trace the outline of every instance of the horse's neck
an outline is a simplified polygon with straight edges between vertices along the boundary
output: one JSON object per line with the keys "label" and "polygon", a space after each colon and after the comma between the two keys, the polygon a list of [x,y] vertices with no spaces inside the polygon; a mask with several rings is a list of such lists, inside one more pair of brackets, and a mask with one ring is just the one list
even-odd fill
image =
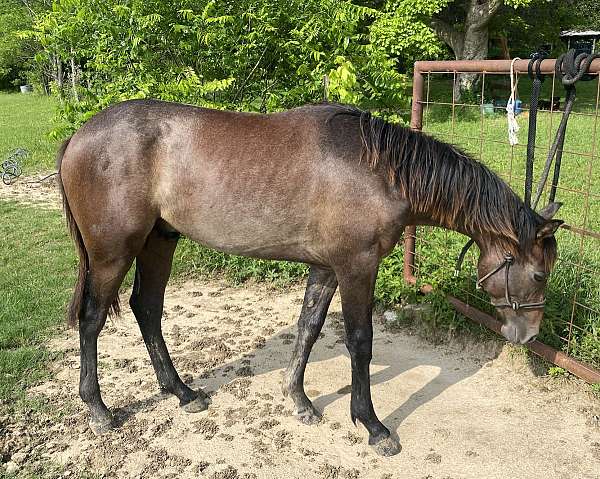
{"label": "horse's neck", "polygon": [[510,251],[509,241],[504,237],[497,235],[499,234],[487,230],[464,226],[471,224],[468,220],[467,215],[474,213],[472,212],[461,211],[457,217],[454,225],[445,224],[435,219],[433,214],[422,214],[411,218],[412,220],[410,224],[441,227],[445,229],[458,232],[468,237],[474,241],[480,251],[480,254],[486,254],[492,251],[503,252]]}
{"label": "horse's neck", "polygon": [[475,242],[480,248],[491,243],[489,236],[486,232],[482,232],[477,230],[471,230],[462,226],[468,222],[463,221],[466,218],[459,217],[459,221],[457,221],[457,225],[448,225],[433,218],[433,215],[429,214],[421,214],[412,217],[412,224],[419,226],[434,226],[458,232],[474,240]]}

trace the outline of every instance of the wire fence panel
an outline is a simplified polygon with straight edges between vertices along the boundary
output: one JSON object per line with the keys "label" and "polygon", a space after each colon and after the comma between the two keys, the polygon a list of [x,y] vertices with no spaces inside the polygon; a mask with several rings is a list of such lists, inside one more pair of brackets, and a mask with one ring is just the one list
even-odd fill
{"label": "wire fence panel", "polygon": [[[546,345],[567,355],[559,354],[564,365],[579,361],[581,368],[573,371],[589,381],[600,382],[600,166],[597,161],[600,154],[600,61],[596,60],[590,68],[590,80],[577,82],[577,99],[567,127],[560,178],[556,185],[556,201],[564,203],[557,217],[565,220],[565,224],[556,235],[559,248],[559,258],[546,290],[547,302],[544,321],[539,338]],[[494,170],[521,196],[524,188],[531,82],[527,75],[527,60],[515,61],[515,71],[518,76],[518,91],[523,107],[517,118],[519,144],[510,146],[505,106],[510,94],[510,61],[416,62],[415,67],[411,126],[459,147]],[[484,312],[494,313],[486,295],[475,289],[477,252],[470,252],[460,277],[451,278],[456,258],[466,238],[460,234],[428,227],[408,227],[405,233],[405,279],[442,288],[452,296],[467,304]],[[543,85],[537,118],[534,188],[559,126],[565,96],[562,84],[554,75],[554,60],[544,60],[541,70],[547,74]],[[479,74],[478,92],[462,96],[458,102],[455,86],[459,75],[466,72]],[[540,207],[544,205],[553,182],[551,174],[540,201]],[[539,344],[540,352],[550,350]]]}

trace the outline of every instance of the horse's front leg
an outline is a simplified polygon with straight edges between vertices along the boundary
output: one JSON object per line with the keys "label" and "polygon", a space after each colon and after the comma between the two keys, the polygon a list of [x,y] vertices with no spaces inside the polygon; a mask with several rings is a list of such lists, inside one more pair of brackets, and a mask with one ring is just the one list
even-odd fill
{"label": "horse's front leg", "polygon": [[283,394],[287,396],[289,394],[294,402],[296,417],[305,424],[314,424],[320,420],[320,416],[305,393],[304,388],[304,373],[311,350],[320,333],[326,317],[328,308],[337,286],[337,280],[332,270],[318,267],[311,266],[301,314],[298,323],[298,334],[292,358],[285,374],[282,386]]}
{"label": "horse's front leg", "polygon": [[384,456],[396,455],[401,448],[397,440],[391,437],[390,432],[380,421],[376,416],[371,397],[369,368],[372,355],[372,341],[373,337],[372,314],[373,297],[379,259],[369,255],[352,259],[340,268],[336,268],[336,273],[339,283],[346,334],[346,345],[350,355],[352,372],[351,415],[353,422],[359,421],[365,426],[369,433],[369,444],[373,446],[377,453]]}

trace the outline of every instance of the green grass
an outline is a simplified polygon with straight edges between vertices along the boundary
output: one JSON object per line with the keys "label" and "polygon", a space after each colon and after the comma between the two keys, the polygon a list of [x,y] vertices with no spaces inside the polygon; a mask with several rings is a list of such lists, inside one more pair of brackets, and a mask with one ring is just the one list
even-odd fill
{"label": "green grass", "polygon": [[18,205],[12,202],[0,202],[0,236],[2,240],[0,251],[0,291],[2,295],[2,305],[0,309],[0,401],[11,406],[23,399],[25,389],[44,376],[47,364],[54,355],[43,346],[46,338],[62,320],[64,309],[73,284],[76,261],[59,211],[51,211]]}
{"label": "green grass", "polygon": [[56,109],[56,102],[55,98],[33,94],[16,94],[0,93],[0,164],[17,148],[26,148],[30,154],[23,164],[24,172],[28,174],[39,172],[53,170],[55,166],[55,160],[58,142],[49,139],[48,134],[53,126],[53,119]]}
{"label": "green grass", "polygon": [[176,277],[193,275],[222,274],[230,281],[238,284],[250,279],[272,282],[273,284],[282,286],[296,281],[307,274],[308,268],[305,264],[282,261],[270,261],[230,255],[206,248],[185,238],[179,242],[175,255],[172,275]]}

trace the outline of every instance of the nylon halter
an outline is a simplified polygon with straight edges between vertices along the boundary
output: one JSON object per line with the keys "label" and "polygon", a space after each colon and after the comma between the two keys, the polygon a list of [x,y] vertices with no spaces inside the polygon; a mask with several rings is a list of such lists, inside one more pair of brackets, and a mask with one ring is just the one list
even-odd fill
{"label": "nylon halter", "polygon": [[519,303],[518,300],[511,298],[509,290],[509,273],[510,267],[514,262],[514,257],[509,253],[505,253],[503,262],[501,263],[493,270],[477,280],[476,285],[477,289],[482,289],[482,283],[501,270],[501,269],[505,268],[505,302],[490,303],[495,307],[498,308],[508,307],[512,309],[516,312],[520,309],[532,309],[543,308],[545,304],[545,297],[542,301],[527,303]]}

